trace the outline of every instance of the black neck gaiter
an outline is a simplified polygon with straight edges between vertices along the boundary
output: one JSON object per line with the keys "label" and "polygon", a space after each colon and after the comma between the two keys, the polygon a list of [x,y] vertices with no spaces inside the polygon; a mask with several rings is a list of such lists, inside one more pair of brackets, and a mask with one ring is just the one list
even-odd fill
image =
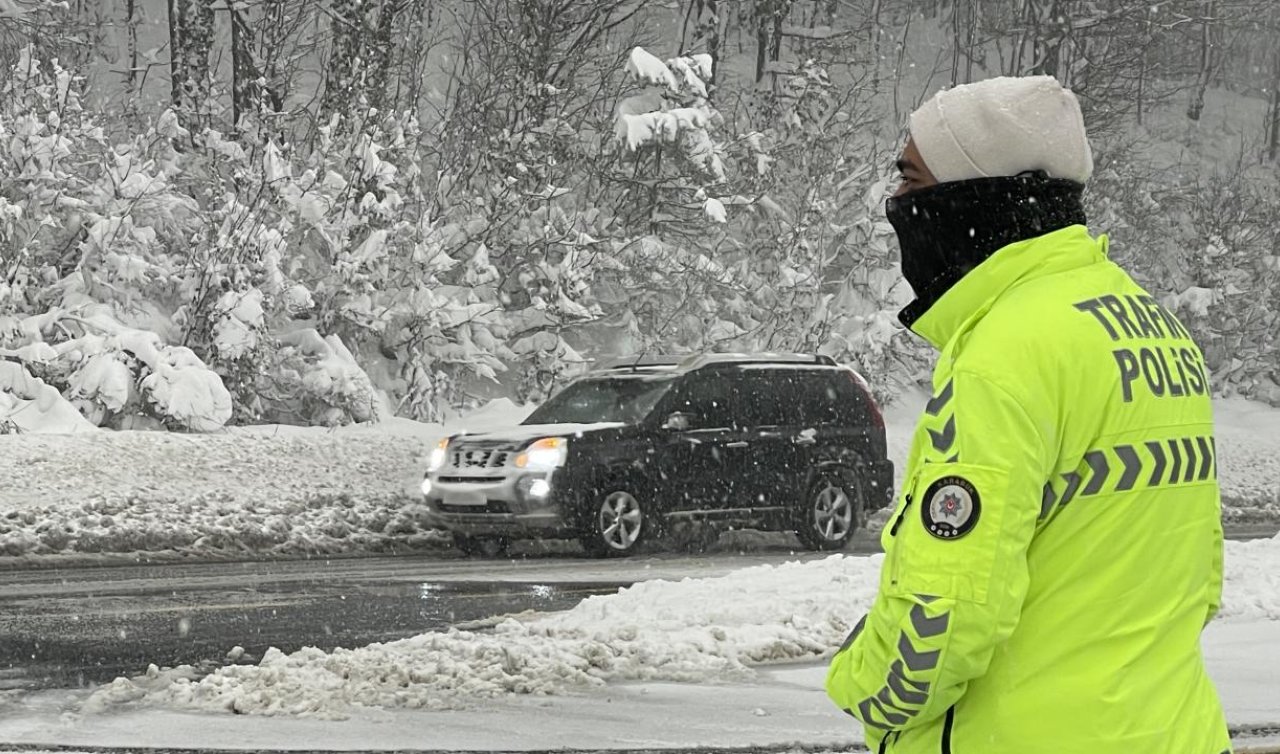
{"label": "black neck gaiter", "polygon": [[899,319],[908,328],[971,270],[1005,246],[1086,221],[1082,200],[1083,185],[1072,181],[1048,178],[1041,174],[1026,174],[1018,176],[977,179],[944,183],[888,199],[886,213],[899,239],[902,272],[917,298],[900,312]]}

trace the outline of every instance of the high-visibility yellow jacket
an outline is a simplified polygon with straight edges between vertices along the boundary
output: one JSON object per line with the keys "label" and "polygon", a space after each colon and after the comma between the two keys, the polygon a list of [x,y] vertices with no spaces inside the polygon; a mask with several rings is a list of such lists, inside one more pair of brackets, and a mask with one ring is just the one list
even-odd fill
{"label": "high-visibility yellow jacket", "polygon": [[1231,747],[1223,710],[1202,659],[1199,636],[1219,606],[1222,576],[1222,532],[1208,375],[1200,352],[1180,323],[1107,258],[1107,242],[1077,225],[1005,247],[961,279],[912,328],[942,351],[933,380],[934,395],[915,430],[902,495],[882,534],[885,555],[877,600],[830,664],[826,689],[836,703],[863,723],[870,750],[898,754],[1220,754]]}

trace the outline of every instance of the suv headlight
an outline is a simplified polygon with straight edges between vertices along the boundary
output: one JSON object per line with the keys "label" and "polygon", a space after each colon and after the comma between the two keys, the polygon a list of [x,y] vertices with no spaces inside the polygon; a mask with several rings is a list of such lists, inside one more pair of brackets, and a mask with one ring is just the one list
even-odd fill
{"label": "suv headlight", "polygon": [[563,466],[567,459],[567,451],[568,441],[564,438],[544,438],[535,441],[515,457],[515,467],[522,469],[540,471],[549,471]]}
{"label": "suv headlight", "polygon": [[448,447],[452,438],[446,438],[441,440],[431,452],[427,466],[427,473],[434,473],[439,471],[446,465],[448,457]]}

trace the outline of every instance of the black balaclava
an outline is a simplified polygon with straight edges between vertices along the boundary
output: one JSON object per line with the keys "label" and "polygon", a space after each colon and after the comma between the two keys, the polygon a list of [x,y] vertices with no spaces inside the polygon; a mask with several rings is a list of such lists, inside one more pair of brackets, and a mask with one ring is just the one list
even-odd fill
{"label": "black balaclava", "polygon": [[1083,185],[1069,180],[1048,178],[1042,171],[1009,177],[980,178],[939,184],[888,199],[885,212],[897,235],[901,251],[901,270],[917,298],[899,313],[899,320],[908,328],[966,274],[1003,247],[1073,225],[1087,223],[1082,201]]}

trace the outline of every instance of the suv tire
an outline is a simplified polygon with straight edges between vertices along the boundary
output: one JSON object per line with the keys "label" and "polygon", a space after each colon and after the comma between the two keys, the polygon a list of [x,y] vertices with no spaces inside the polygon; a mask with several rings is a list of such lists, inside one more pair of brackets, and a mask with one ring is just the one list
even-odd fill
{"label": "suv tire", "polygon": [[466,557],[478,557],[493,558],[506,557],[511,542],[505,537],[479,537],[466,535],[454,532],[453,537],[454,546]]}
{"label": "suv tire", "polygon": [[650,509],[634,494],[621,485],[610,485],[587,510],[579,540],[588,554],[594,557],[624,557],[634,554],[655,527],[655,520],[651,515]]}
{"label": "suv tire", "polygon": [[830,551],[843,549],[859,526],[864,500],[860,483],[855,480],[846,481],[839,472],[828,470],[816,474],[807,492],[795,514],[795,530],[801,543],[810,550]]}

